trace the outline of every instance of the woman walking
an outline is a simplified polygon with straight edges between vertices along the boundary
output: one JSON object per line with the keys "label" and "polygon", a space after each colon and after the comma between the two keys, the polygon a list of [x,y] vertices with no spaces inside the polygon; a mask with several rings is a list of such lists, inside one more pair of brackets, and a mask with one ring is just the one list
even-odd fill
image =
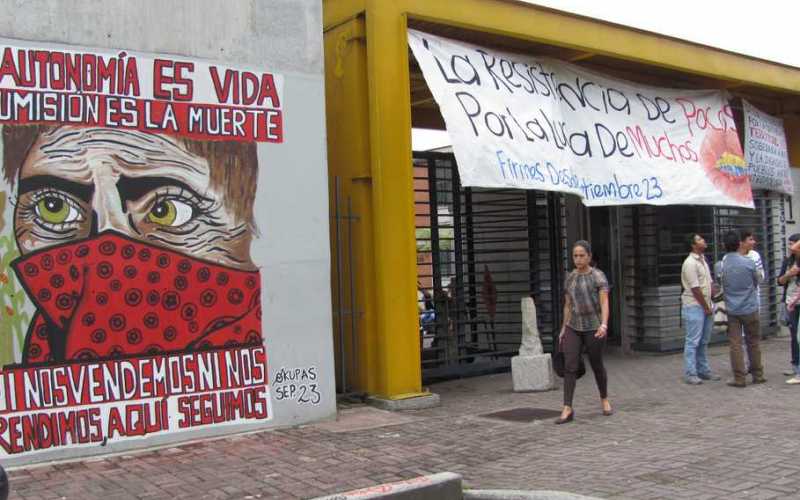
{"label": "woman walking", "polygon": [[790,349],[791,369],[782,373],[791,376],[785,383],[792,385],[800,384],[800,345],[797,334],[800,317],[800,309],[795,307],[791,310],[787,307],[794,298],[798,289],[798,277],[800,270],[798,255],[800,251],[800,233],[795,233],[788,237],[789,255],[783,260],[781,270],[776,282],[783,287],[783,296],[784,304],[787,309],[786,318],[790,332]]}
{"label": "woman walking", "polygon": [[575,269],[567,276],[565,290],[564,319],[559,337],[560,349],[564,352],[565,358],[564,389],[564,404],[560,418],[554,422],[560,424],[571,422],[575,414],[572,405],[578,369],[583,349],[587,351],[600,395],[603,415],[610,416],[613,412],[607,397],[607,377],[602,358],[608,330],[609,306],[608,298],[609,286],[605,274],[601,271],[589,265],[592,258],[591,245],[586,241],[581,240],[574,243],[572,253]]}

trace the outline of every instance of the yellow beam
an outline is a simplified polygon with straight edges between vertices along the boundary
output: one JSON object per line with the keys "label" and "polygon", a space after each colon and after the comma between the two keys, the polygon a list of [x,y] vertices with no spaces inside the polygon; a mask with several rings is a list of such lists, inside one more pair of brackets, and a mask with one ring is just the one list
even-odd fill
{"label": "yellow beam", "polygon": [[722,87],[728,90],[733,90],[739,88],[740,88],[746,85],[746,83],[741,81],[729,81],[731,82],[726,82]]}
{"label": "yellow beam", "polygon": [[503,0],[385,0],[387,4],[404,13],[410,18],[559,46],[663,67],[725,80],[741,81],[773,89],[800,93],[800,69],[781,65],[683,41],[591,19],[574,16],[515,1]]}
{"label": "yellow beam", "polygon": [[406,17],[395,8],[394,2],[383,0],[368,0],[366,20],[368,88],[373,215],[373,245],[376,263],[374,301],[376,317],[376,364],[369,369],[376,377],[376,394],[389,398],[421,392],[420,344],[416,289],[416,252],[411,144],[411,111]]}
{"label": "yellow beam", "polygon": [[363,13],[366,7],[366,0],[325,0],[323,7],[323,30],[327,31],[336,27],[354,18]]}
{"label": "yellow beam", "polygon": [[595,56],[596,54],[589,52],[584,52],[571,57],[569,59],[570,62],[577,62],[589,59]]}

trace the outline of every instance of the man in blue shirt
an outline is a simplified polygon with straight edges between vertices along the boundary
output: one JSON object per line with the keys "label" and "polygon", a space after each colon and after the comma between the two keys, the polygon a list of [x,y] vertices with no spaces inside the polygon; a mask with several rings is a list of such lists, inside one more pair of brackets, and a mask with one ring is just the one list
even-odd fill
{"label": "man in blue shirt", "polygon": [[761,335],[759,317],[758,287],[761,277],[754,261],[746,256],[747,248],[740,247],[740,236],[738,232],[730,231],[724,237],[726,254],[716,268],[716,273],[722,285],[725,304],[727,310],[731,365],[734,379],[727,384],[736,387],[745,387],[747,370],[745,364],[742,344],[743,340],[742,332],[743,330],[754,384],[767,382],[763,374],[763,367],[759,343]]}

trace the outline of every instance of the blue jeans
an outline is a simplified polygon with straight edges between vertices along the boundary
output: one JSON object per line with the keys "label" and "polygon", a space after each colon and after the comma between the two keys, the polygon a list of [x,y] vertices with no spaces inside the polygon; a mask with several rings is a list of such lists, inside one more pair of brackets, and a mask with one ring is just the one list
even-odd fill
{"label": "blue jeans", "polygon": [[702,307],[693,305],[691,306],[682,306],[682,317],[686,333],[684,349],[684,376],[687,377],[703,375],[709,375],[711,372],[707,357],[707,347],[713,327],[713,315],[706,315]]}

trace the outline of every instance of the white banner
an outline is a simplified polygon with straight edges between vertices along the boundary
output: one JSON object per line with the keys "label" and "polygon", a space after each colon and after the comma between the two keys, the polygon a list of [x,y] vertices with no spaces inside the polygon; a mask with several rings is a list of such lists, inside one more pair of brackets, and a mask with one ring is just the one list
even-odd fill
{"label": "white banner", "polygon": [[766,189],[790,195],[793,195],[793,185],[789,169],[789,163],[786,137],[782,120],[765,113],[743,100],[745,144],[744,143],[745,158],[749,168],[752,187],[756,189]]}
{"label": "white banner", "polygon": [[508,53],[409,30],[409,43],[444,117],[458,164],[462,184],[466,186],[523,188],[565,192],[579,195],[586,206],[641,204],[663,205],[674,204],[720,205],[753,207],[751,188],[732,113],[723,92],[714,90],[690,91],[650,87],[612,78],[561,61]]}

